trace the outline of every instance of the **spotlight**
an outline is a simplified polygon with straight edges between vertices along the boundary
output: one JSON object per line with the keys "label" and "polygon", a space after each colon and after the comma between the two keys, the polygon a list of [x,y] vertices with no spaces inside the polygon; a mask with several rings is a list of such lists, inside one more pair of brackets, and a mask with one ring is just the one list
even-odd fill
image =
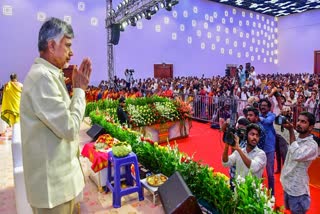
{"label": "spotlight", "polygon": [[170,3],[166,5],[165,8],[167,11],[171,11],[172,9],[171,3]]}
{"label": "spotlight", "polygon": [[146,10],[144,13],[145,17],[145,19],[150,20],[151,18],[151,11],[150,10]]}
{"label": "spotlight", "polygon": [[161,9],[162,8],[166,7],[165,6],[165,5],[162,1],[160,4]]}
{"label": "spotlight", "polygon": [[120,31],[124,31],[128,24],[125,20],[120,26]]}
{"label": "spotlight", "polygon": [[131,26],[136,26],[136,22],[134,18],[131,18],[130,20]]}

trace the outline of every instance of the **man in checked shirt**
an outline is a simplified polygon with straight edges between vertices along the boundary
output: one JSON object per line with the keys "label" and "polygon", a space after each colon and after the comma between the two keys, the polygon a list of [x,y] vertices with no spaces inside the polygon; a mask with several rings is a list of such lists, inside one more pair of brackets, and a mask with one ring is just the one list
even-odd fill
{"label": "man in checked shirt", "polygon": [[318,146],[311,134],[315,123],[315,117],[312,113],[306,112],[301,112],[298,118],[295,129],[298,134],[298,137],[295,136],[293,124],[288,122],[282,126],[289,130],[290,136],[290,140],[287,154],[286,158],[281,175],[280,180],[284,190],[284,194],[285,204],[286,208],[290,210],[292,214],[303,214],[307,212],[310,206],[310,195],[309,182],[308,169],[312,161],[317,158],[318,154]]}

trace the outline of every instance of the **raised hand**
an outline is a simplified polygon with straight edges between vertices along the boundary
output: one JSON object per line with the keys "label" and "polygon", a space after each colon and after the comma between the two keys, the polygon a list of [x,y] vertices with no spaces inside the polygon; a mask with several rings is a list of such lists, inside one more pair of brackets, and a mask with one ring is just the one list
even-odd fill
{"label": "raised hand", "polygon": [[72,82],[73,88],[81,88],[84,90],[86,90],[88,86],[89,83],[92,70],[91,60],[89,58],[85,58],[82,62],[79,69],[74,68],[72,75]]}

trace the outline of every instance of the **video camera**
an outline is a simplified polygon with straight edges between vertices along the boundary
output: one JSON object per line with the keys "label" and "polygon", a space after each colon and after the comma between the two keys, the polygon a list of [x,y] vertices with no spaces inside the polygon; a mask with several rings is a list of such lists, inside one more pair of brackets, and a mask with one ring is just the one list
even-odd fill
{"label": "video camera", "polygon": [[234,134],[236,134],[236,129],[235,129],[237,113],[237,103],[235,98],[231,99],[231,103],[230,110],[231,111],[230,118],[230,123],[227,129],[224,133],[223,137],[223,141],[229,145],[233,146],[235,145]]}
{"label": "video camera", "polygon": [[288,116],[278,115],[275,119],[275,124],[280,125],[286,124],[289,120],[290,122],[290,118],[286,117]]}
{"label": "video camera", "polygon": [[135,72],[134,69],[126,69],[126,73],[127,71],[128,73],[133,74]]}

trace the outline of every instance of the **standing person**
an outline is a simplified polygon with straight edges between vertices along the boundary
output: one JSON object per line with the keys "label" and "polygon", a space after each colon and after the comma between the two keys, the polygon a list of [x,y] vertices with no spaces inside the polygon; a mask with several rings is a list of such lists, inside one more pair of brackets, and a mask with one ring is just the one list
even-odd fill
{"label": "standing person", "polygon": [[[239,145],[241,149],[246,147],[247,143],[246,134],[246,129],[248,124],[249,126],[250,122],[245,118],[240,118],[237,123],[236,130],[235,134],[239,137]],[[235,166],[231,166],[229,170],[230,180],[230,186],[233,191],[234,189],[234,180],[236,173],[236,166],[234,165]],[[222,131],[225,132],[228,124],[229,123],[225,122],[222,127]]]}
{"label": "standing person", "polygon": [[239,137],[235,135],[234,137],[235,141],[235,145],[232,147],[235,151],[230,155],[228,156],[229,145],[225,142],[225,147],[223,152],[222,159],[223,166],[228,167],[236,166],[236,174],[244,178],[244,177],[248,175],[249,171],[251,171],[252,175],[257,176],[255,177],[261,178],[263,173],[264,168],[266,165],[266,155],[263,150],[259,149],[257,145],[259,141],[261,131],[260,127],[256,124],[249,124],[246,129],[246,135],[247,143],[245,148],[241,148],[239,144]]}
{"label": "standing person", "polygon": [[79,69],[75,69],[72,75],[73,97],[70,99],[64,80],[62,69],[70,60],[73,55],[71,47],[74,34],[71,25],[57,18],[51,18],[44,22],[39,32],[38,42],[38,46],[40,57],[36,58],[25,80],[21,100],[21,122],[22,148],[24,175],[27,197],[34,213],[73,213],[74,202],[76,197],[84,188],[84,178],[79,159],[79,135],[80,125],[84,116],[85,108],[85,92],[89,82],[92,69],[90,60],[86,57],[82,62]]}
{"label": "standing person", "polygon": [[265,143],[263,150],[266,154],[267,158],[267,166],[266,166],[268,181],[268,188],[271,189],[271,194],[274,195],[274,165],[275,153],[276,137],[276,133],[273,124],[275,120],[276,115],[270,111],[271,109],[271,102],[267,99],[261,99],[260,102],[259,108],[260,112],[259,119],[265,131],[266,136]]}
{"label": "standing person", "polygon": [[119,100],[119,105],[117,109],[117,113],[118,119],[121,125],[129,123],[128,122],[128,118],[127,114],[124,109],[125,105],[125,99],[124,97],[120,97]]}
{"label": "standing person", "polygon": [[18,82],[17,75],[13,72],[10,76],[10,81],[4,85],[3,94],[2,106],[1,111],[1,119],[11,126],[16,123],[20,121],[20,101],[22,89],[23,86],[22,83]]}
{"label": "standing person", "polygon": [[127,90],[131,91],[130,90],[131,88],[131,84],[133,80],[133,74],[134,70],[130,69],[126,69],[125,72],[126,82],[126,86]]}
{"label": "standing person", "polygon": [[311,200],[310,195],[309,182],[308,169],[312,161],[317,158],[318,154],[318,146],[313,137],[311,133],[315,124],[315,117],[312,113],[308,112],[301,112],[298,118],[295,129],[298,133],[298,138],[296,138],[294,131],[294,127],[292,123],[288,122],[282,126],[289,130],[290,135],[290,139],[287,156],[282,170],[280,180],[283,187],[284,193],[285,205],[287,209],[291,210],[291,213],[296,214],[296,213],[303,214],[307,212],[310,206],[310,202]]}
{"label": "standing person", "polygon": [[257,124],[260,128],[261,130],[260,137],[259,141],[257,145],[260,149],[264,150],[265,145],[266,141],[266,134],[263,126],[260,121],[259,116],[259,110],[253,107],[247,107],[246,110],[246,117],[250,122],[251,123]]}
{"label": "standing person", "polygon": [[244,70],[242,65],[240,65],[238,69],[238,76],[240,84],[240,87],[243,87],[245,83],[246,79],[246,75],[245,70]]}

